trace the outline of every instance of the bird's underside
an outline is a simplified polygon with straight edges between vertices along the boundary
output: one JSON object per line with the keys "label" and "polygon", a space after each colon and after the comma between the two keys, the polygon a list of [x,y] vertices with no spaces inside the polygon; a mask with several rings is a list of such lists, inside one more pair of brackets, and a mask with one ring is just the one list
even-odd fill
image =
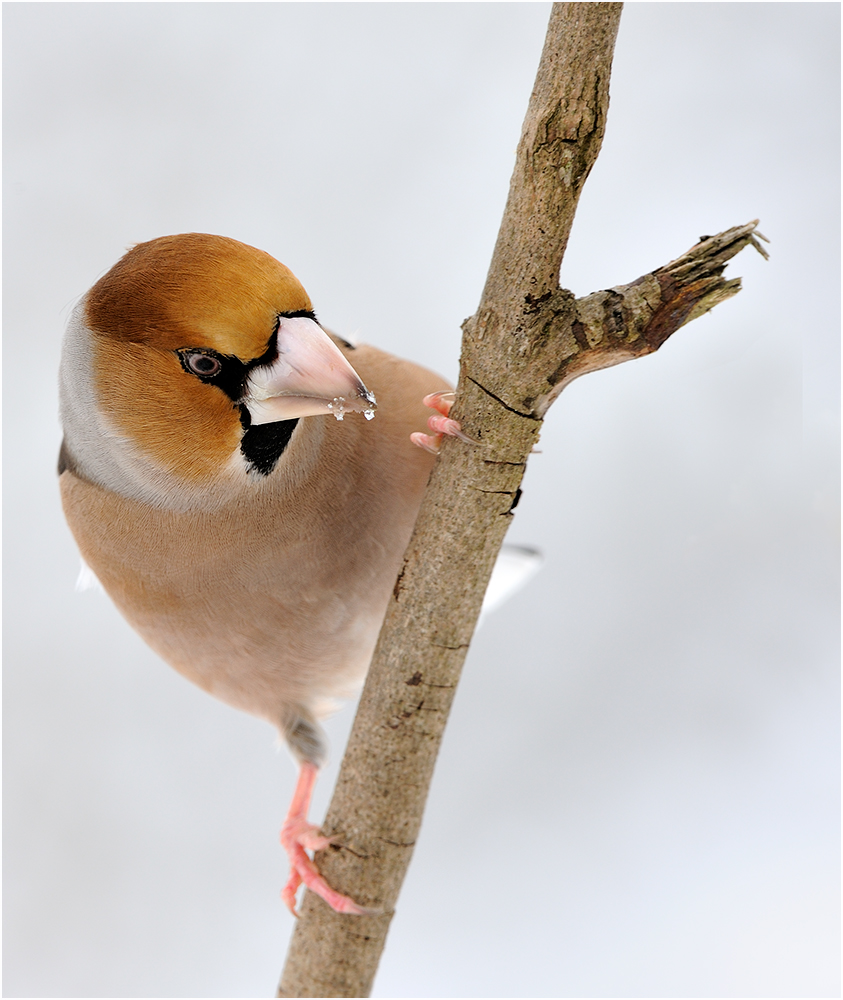
{"label": "bird's underside", "polygon": [[[66,469],[60,480],[66,515],[84,558],[126,618],[160,656],[195,683],[232,705],[267,719],[279,728],[299,758],[322,764],[324,752],[312,726],[336,698],[349,697],[363,679],[433,460],[409,442],[410,431],[423,423],[422,390],[443,381],[421,368],[403,363],[400,384],[395,382],[395,359],[363,346],[353,353],[369,384],[379,385],[378,420],[367,422],[358,414],[339,421],[317,417],[302,419],[272,476],[247,480],[223,502],[206,510],[172,511],[122,497]],[[295,463],[295,474],[284,474]]]}

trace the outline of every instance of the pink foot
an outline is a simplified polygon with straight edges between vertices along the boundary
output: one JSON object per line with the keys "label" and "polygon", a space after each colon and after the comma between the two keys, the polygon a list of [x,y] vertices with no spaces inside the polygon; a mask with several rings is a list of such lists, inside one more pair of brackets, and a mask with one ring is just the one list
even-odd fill
{"label": "pink foot", "polygon": [[297,784],[287,817],[281,829],[280,842],[288,855],[291,867],[290,877],[281,894],[283,900],[294,916],[298,916],[296,909],[296,893],[301,884],[322,897],[336,912],[361,915],[376,912],[358,905],[350,898],[332,889],[320,874],[306,850],[318,851],[328,846],[333,840],[321,835],[317,827],[306,820],[317,772],[315,764],[304,762],[301,767]]}
{"label": "pink foot", "polygon": [[442,439],[446,435],[455,437],[470,445],[478,443],[462,432],[460,424],[448,416],[452,407],[455,393],[450,391],[442,391],[426,395],[422,401],[424,405],[439,411],[428,418],[429,427],[434,431],[434,435],[430,435],[419,432],[415,432],[410,435],[412,443],[433,454],[438,454]]}

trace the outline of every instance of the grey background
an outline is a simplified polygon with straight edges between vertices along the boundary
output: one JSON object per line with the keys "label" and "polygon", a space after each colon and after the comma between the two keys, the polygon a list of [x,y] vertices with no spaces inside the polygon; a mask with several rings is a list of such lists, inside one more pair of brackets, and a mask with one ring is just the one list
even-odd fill
{"label": "grey background", "polygon": [[[759,216],[772,244],[769,264],[748,249],[729,267],[745,291],[675,336],[658,355],[577,381],[551,411],[509,539],[544,549],[543,572],[477,633],[445,740],[424,825],[376,984],[375,996],[831,996],[838,991],[837,381],[839,5],[827,3],[628,4],[622,17],[605,148],[584,192],[562,277],[579,294],[630,280],[684,252],[698,237]],[[14,3],[5,5],[5,996],[272,996],[293,922],[278,899],[287,868],[276,838],[296,773],[268,727],[195,691],[144,647],[101,594],[73,592],[79,560],[60,512],[53,464],[59,443],[55,383],[62,327],[72,304],[133,242],[192,229],[229,235],[272,252],[301,278],[326,324],[455,376],[460,322],[477,306],[549,13],[549,4]],[[319,786],[313,815],[323,815],[352,713],[347,708],[330,723],[334,760]]]}

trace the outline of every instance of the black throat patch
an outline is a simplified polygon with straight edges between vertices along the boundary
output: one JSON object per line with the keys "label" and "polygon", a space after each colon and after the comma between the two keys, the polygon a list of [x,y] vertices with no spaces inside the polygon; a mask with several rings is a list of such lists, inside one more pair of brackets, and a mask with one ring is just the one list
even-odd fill
{"label": "black throat patch", "polygon": [[240,406],[241,420],[245,430],[240,446],[240,450],[247,462],[249,470],[267,477],[273,470],[289,442],[298,422],[298,418],[257,425],[252,425],[246,406]]}

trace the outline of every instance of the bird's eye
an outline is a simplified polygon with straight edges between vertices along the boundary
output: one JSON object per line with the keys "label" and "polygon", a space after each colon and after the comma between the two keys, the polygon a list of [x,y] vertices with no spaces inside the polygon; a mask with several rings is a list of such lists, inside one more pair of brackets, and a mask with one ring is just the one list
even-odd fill
{"label": "bird's eye", "polygon": [[199,376],[204,377],[211,377],[219,373],[221,369],[221,362],[215,357],[208,354],[196,352],[187,355],[185,360],[190,371]]}

